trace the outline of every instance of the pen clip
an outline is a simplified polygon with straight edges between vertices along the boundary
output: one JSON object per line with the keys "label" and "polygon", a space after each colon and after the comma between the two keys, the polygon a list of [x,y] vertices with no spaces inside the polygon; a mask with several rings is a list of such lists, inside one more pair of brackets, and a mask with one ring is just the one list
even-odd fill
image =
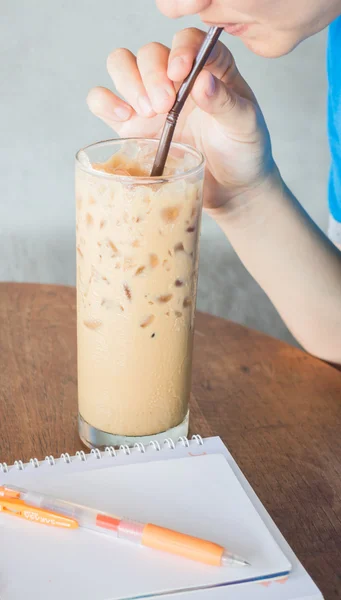
{"label": "pen clip", "polygon": [[56,513],[57,512],[47,510],[27,504],[22,500],[16,498],[4,496],[6,497],[0,497],[0,512],[13,515],[29,521],[54,527],[65,528],[63,529],[72,528],[73,529],[78,527],[78,523],[75,519]]}

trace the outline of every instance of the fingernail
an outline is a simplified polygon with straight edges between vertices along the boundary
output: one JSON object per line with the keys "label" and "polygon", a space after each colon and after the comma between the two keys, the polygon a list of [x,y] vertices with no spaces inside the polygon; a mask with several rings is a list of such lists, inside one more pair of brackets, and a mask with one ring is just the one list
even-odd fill
{"label": "fingernail", "polygon": [[205,92],[208,97],[210,97],[214,95],[216,87],[214,76],[210,73],[210,76],[208,80],[207,88]]}
{"label": "fingernail", "polygon": [[155,88],[151,94],[152,100],[152,104],[155,110],[158,111],[162,112],[165,108],[166,101],[168,100],[170,95],[166,89],[164,88]]}
{"label": "fingernail", "polygon": [[143,116],[148,116],[152,115],[154,111],[153,110],[151,103],[148,97],[146,96],[140,96],[138,99],[138,104],[140,111]]}
{"label": "fingernail", "polygon": [[116,116],[118,120],[123,121],[128,120],[131,115],[131,111],[128,107],[120,105],[115,107],[114,112],[115,118]]}
{"label": "fingernail", "polygon": [[173,77],[175,81],[176,79],[179,74],[183,69],[184,65],[184,61],[182,57],[178,56],[179,57],[175,57],[173,60],[172,59],[168,67],[168,76],[173,79]]}

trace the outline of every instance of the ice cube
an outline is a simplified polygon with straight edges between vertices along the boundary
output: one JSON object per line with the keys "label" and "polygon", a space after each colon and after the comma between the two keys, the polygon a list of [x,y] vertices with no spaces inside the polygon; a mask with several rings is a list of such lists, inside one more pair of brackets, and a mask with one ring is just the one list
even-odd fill
{"label": "ice cube", "polygon": [[81,150],[78,154],[78,158],[81,165],[87,168],[91,168],[92,166],[88,156],[84,150]]}
{"label": "ice cube", "polygon": [[163,186],[162,190],[160,193],[161,195],[165,195],[166,198],[174,198],[178,197],[181,201],[185,197],[187,189],[187,182],[182,177],[178,179],[170,182]]}
{"label": "ice cube", "polygon": [[138,144],[134,141],[129,140],[129,141],[124,142],[122,145],[121,153],[125,155],[127,157],[133,160],[135,160],[137,157],[139,153],[139,148]]}
{"label": "ice cube", "polygon": [[137,156],[138,160],[143,162],[142,163],[146,161],[153,162],[156,152],[156,146],[155,146],[151,144],[146,144],[139,148]]}
{"label": "ice cube", "polygon": [[185,172],[194,168],[197,162],[197,161],[196,157],[188,153],[187,154],[186,153],[182,162],[182,168]]}

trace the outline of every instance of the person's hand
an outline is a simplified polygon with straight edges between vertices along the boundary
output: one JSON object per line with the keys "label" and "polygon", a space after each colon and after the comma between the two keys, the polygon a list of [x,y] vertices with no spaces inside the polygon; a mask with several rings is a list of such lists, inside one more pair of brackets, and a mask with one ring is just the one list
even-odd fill
{"label": "person's hand", "polygon": [[[233,58],[226,46],[218,41],[205,68],[199,75],[191,94],[180,115],[175,133],[175,139],[195,147],[204,153],[207,163],[204,197],[205,207],[213,209],[234,204],[228,201],[241,197],[251,197],[256,189],[276,178],[276,169],[272,157],[269,135],[261,111],[251,90],[238,71]],[[171,50],[159,43],[152,43],[140,48],[136,58],[128,49],[117,49],[110,54],[107,63],[108,70],[116,88],[125,100],[105,88],[98,87],[91,90],[88,97],[88,104],[92,112],[102,119],[122,137],[160,137],[166,114],[174,103],[176,91],[191,69],[192,64],[205,35],[202,31],[193,28],[181,31],[175,35]]]}

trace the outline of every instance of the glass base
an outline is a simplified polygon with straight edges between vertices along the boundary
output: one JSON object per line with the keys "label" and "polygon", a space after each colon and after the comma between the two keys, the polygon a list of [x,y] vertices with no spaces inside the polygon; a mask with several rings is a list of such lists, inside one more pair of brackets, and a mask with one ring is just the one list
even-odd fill
{"label": "glass base", "polygon": [[118,448],[122,445],[134,446],[135,443],[141,443],[146,445],[152,441],[156,441],[163,445],[164,440],[168,438],[172,439],[174,443],[178,441],[179,437],[188,435],[189,423],[189,411],[181,424],[166,431],[148,436],[128,436],[112,434],[98,429],[86,422],[79,413],[78,418],[78,429],[81,440],[89,449],[97,448],[103,451],[107,446],[111,446]]}

